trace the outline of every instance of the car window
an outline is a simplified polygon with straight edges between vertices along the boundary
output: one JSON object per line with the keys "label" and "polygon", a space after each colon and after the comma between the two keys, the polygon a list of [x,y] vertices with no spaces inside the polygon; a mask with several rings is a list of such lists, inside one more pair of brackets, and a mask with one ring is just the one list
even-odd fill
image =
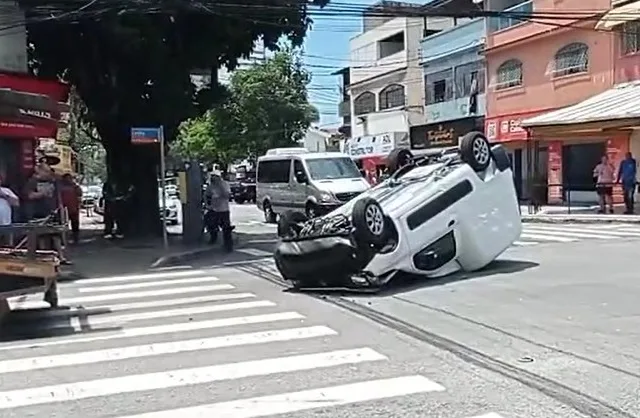
{"label": "car window", "polygon": [[303,165],[301,161],[297,160],[294,160],[294,173],[302,172],[302,173],[306,174],[306,170],[305,170]]}
{"label": "car window", "polygon": [[288,183],[290,176],[290,169],[291,159],[285,159],[283,160],[274,160],[262,161],[258,163],[257,173],[258,183]]}
{"label": "car window", "polygon": [[309,176],[313,179],[317,180],[330,179],[337,179],[360,178],[361,175],[356,165],[351,158],[333,158],[307,159],[306,164],[309,172]]}

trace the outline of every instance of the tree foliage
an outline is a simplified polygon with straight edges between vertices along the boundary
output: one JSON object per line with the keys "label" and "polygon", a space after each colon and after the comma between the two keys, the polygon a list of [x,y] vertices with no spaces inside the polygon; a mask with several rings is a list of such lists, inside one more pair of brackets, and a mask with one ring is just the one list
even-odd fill
{"label": "tree foliage", "polygon": [[298,54],[294,49],[283,48],[263,63],[234,72],[231,78],[230,94],[225,102],[203,116],[185,121],[181,127],[175,150],[184,157],[227,163],[237,159],[262,155],[268,148],[295,146],[304,135],[310,124],[318,119],[318,111],[308,101],[307,87],[311,80],[310,74],[305,70]]}
{"label": "tree foliage", "polygon": [[[308,1],[257,0],[229,7],[229,3],[210,1],[204,3],[191,0],[180,2],[136,2],[132,3],[93,1],[78,9],[77,4],[39,0],[20,0],[27,16],[32,68],[39,76],[61,78],[75,86],[87,109],[86,119],[94,125],[106,150],[109,177],[117,182],[133,185],[135,189],[130,222],[140,233],[160,231],[157,202],[158,149],[151,146],[132,146],[130,142],[130,127],[164,125],[167,139],[173,138],[181,121],[198,115],[202,109],[210,107],[216,95],[195,91],[189,75],[195,70],[213,70],[224,64],[233,67],[240,56],[248,56],[257,38],[262,38],[266,47],[274,47],[282,36],[287,36],[295,46],[301,44],[310,21],[307,16]],[[41,19],[42,13],[53,15],[57,18]]]}

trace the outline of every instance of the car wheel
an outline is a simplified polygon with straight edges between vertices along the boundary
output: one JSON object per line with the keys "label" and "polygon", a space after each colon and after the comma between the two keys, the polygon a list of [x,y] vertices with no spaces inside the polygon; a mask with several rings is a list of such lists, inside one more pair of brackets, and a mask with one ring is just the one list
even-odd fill
{"label": "car wheel", "polygon": [[245,201],[245,199],[239,198],[235,198],[234,200],[236,204],[243,204]]}
{"label": "car wheel", "polygon": [[387,159],[387,166],[389,169],[390,173],[394,173],[403,167],[413,165],[414,161],[413,154],[409,150],[401,148],[394,148],[390,153]]}
{"label": "car wheel", "polygon": [[300,212],[293,211],[287,210],[280,215],[278,221],[277,233],[278,237],[282,238],[287,237],[291,237],[297,235],[300,229],[300,223],[306,222],[308,219],[306,215]]}
{"label": "car wheel", "polygon": [[265,221],[267,223],[275,223],[277,218],[277,217],[275,213],[272,208],[271,204],[267,201],[266,200],[263,204],[263,209]]}
{"label": "car wheel", "polygon": [[460,151],[462,160],[470,166],[476,171],[483,171],[489,166],[491,159],[491,155],[490,144],[484,135],[477,131],[467,133],[461,140],[460,145]]}
{"label": "car wheel", "polygon": [[368,246],[381,247],[385,245],[387,241],[388,230],[384,213],[379,203],[374,198],[365,198],[357,201],[354,206],[352,216],[352,221],[355,229],[354,234],[357,242]]}

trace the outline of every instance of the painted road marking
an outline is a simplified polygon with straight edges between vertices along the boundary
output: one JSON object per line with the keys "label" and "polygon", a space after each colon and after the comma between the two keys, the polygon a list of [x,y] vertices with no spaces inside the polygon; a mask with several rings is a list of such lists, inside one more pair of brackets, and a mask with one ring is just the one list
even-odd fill
{"label": "painted road marking", "polygon": [[264,257],[273,256],[273,253],[271,252],[253,248],[241,248],[243,249],[238,249],[237,252],[240,252],[249,255],[257,257]]}
{"label": "painted road marking", "polygon": [[179,387],[237,379],[283,373],[333,367],[343,365],[386,360],[387,357],[369,348],[354,349],[266,359],[194,368],[173,370],[153,373],[141,374],[79,382],[0,392],[0,409],[7,409],[35,405],[69,401],[120,394]]}
{"label": "painted road marking", "polygon": [[574,242],[578,241],[577,239],[561,237],[554,235],[544,234],[538,233],[532,234],[524,232],[520,235],[520,238],[542,241],[551,241],[567,243],[568,242]]}
{"label": "painted road marking", "polygon": [[0,374],[29,371],[41,369],[88,364],[169,354],[251,345],[255,345],[273,342],[290,341],[337,335],[336,331],[324,326],[311,326],[313,327],[298,328],[237,334],[208,338],[177,341],[115,348],[74,353],[0,361]]}
{"label": "painted road marking", "polygon": [[252,301],[248,302],[244,302],[215,305],[210,305],[180,308],[171,310],[164,310],[136,313],[110,316],[85,318],[73,317],[68,320],[46,323],[44,328],[48,329],[55,328],[72,328],[77,331],[81,331],[84,328],[94,328],[99,325],[114,324],[120,324],[135,321],[153,319],[178,317],[179,316],[189,316],[208,313],[221,312],[276,306],[276,304],[270,301]]}
{"label": "painted road marking", "polygon": [[244,399],[166,411],[153,412],[130,416],[125,418],[173,418],[177,417],[186,418],[254,418],[285,414],[321,408],[331,407],[430,392],[445,391],[444,387],[422,376],[416,375],[386,379],[376,380],[275,395]]}
{"label": "painted road marking", "polygon": [[227,284],[217,284],[219,285],[199,286],[185,287],[136,292],[112,293],[113,294],[84,296],[72,298],[66,298],[61,301],[67,305],[71,305],[98,302],[103,302],[112,300],[145,298],[148,297],[152,298],[154,297],[169,296],[188,293],[201,293],[225,290],[231,290],[235,288],[234,286]]}
{"label": "painted road marking", "polygon": [[198,277],[194,278],[171,280],[155,281],[116,285],[100,286],[86,287],[78,288],[77,290],[82,293],[87,292],[108,292],[133,289],[168,286],[196,284],[219,281],[219,279],[215,277]]}
{"label": "painted road marking", "polygon": [[232,300],[255,298],[257,295],[250,293],[227,293],[193,297],[163,300],[157,300],[110,305],[94,305],[89,307],[77,306],[67,309],[57,310],[35,311],[26,312],[29,310],[49,308],[50,305],[46,302],[39,300],[19,302],[20,301],[10,301],[11,311],[23,311],[19,315],[29,318],[44,318],[67,317],[83,315],[89,314],[103,310],[106,312],[114,312],[150,308],[198,304],[210,302]]}
{"label": "painted road marking", "polygon": [[110,283],[143,280],[174,278],[198,276],[210,274],[204,270],[189,270],[187,271],[173,271],[167,272],[163,271],[159,272],[153,272],[135,275],[122,275],[89,279],[84,279],[80,282],[83,284],[93,284]]}
{"label": "painted road marking", "polygon": [[547,233],[556,236],[560,235],[568,237],[581,238],[594,239],[592,238],[601,239],[614,239],[617,237],[607,236],[607,232],[599,231],[595,233],[587,231],[581,229],[580,232],[566,231],[568,230],[560,228],[534,227],[530,227],[525,230],[529,233]]}
{"label": "painted road marking", "polygon": [[99,341],[126,338],[184,332],[199,330],[219,328],[291,320],[302,320],[306,317],[296,312],[283,312],[279,313],[248,316],[226,318],[202,321],[192,321],[181,323],[153,326],[132,328],[120,330],[116,332],[97,336],[83,337],[76,337],[26,344],[0,345],[0,351],[26,349]]}
{"label": "painted road marking", "polygon": [[518,246],[530,246],[539,244],[539,242],[531,241],[515,241],[514,240],[513,245]]}

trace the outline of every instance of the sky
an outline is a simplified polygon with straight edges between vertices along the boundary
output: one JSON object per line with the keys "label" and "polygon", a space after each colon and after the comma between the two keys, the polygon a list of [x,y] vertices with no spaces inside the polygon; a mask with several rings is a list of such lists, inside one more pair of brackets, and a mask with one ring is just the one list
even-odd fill
{"label": "sky", "polygon": [[[325,126],[338,125],[341,119],[337,115],[339,102],[341,98],[340,91],[341,76],[330,76],[330,74],[341,68],[348,66],[349,50],[349,39],[362,32],[362,18],[355,16],[334,17],[320,16],[314,18],[314,23],[305,40],[303,57],[308,70],[312,73],[312,82],[308,89],[312,104],[318,108],[321,117],[318,125]],[[348,4],[366,6],[376,3],[376,0],[349,0]]]}

